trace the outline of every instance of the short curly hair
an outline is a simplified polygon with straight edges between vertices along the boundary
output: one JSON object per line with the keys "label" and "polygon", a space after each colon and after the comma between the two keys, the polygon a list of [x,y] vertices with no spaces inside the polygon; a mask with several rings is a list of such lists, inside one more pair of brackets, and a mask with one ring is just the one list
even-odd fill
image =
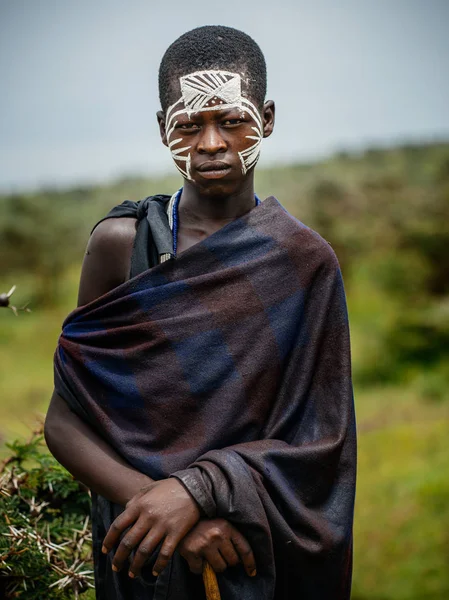
{"label": "short curly hair", "polygon": [[180,96],[179,77],[196,71],[211,69],[233,71],[246,74],[241,80],[246,94],[260,109],[265,101],[267,79],[265,58],[260,48],[252,38],[243,32],[233,28],[222,26],[202,26],[185,33],[172,43],[166,51],[161,62],[159,72],[159,93],[161,105],[164,112]]}

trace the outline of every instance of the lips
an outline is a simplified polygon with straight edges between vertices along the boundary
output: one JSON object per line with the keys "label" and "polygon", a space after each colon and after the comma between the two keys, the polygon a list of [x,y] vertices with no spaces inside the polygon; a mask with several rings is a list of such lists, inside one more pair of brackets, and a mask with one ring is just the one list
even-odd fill
{"label": "lips", "polygon": [[201,164],[196,169],[203,178],[212,179],[218,179],[223,177],[227,175],[231,170],[231,168],[228,164],[221,161],[208,161]]}
{"label": "lips", "polygon": [[203,163],[197,167],[197,170],[201,172],[213,171],[226,170],[230,168],[229,165],[221,161],[208,161],[204,163]]}

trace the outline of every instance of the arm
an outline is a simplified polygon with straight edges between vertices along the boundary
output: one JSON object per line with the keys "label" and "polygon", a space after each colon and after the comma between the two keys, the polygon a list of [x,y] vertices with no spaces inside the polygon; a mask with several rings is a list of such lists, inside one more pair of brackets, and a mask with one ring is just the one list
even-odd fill
{"label": "arm", "polygon": [[[127,507],[119,522],[123,527],[114,524],[105,540],[105,546],[113,539],[111,548],[115,545],[124,529],[133,524],[132,530],[121,540],[114,563],[116,569],[130,553],[130,539],[134,546],[144,538],[136,555],[143,562],[163,538],[164,540],[159,559],[154,568],[161,571],[167,563],[177,544],[199,519],[200,512],[197,504],[181,483],[173,479],[155,482],[132,467],[86,423],[71,410],[65,400],[55,392],[46,417],[45,436],[50,451],[76,478],[111,501]],[[81,275],[78,304],[83,306],[128,280],[135,233],[135,221],[128,218],[116,218],[104,221],[95,229],[89,241]]]}
{"label": "arm", "polygon": [[51,452],[60,463],[77,479],[96,492],[113,502],[123,506],[144,486],[152,482],[150,478],[134,469],[123,459],[88,425],[70,410],[66,402],[54,391],[46,418],[44,431],[47,444]]}
{"label": "arm", "polygon": [[[103,496],[116,503],[127,506],[126,510],[114,523],[104,541],[106,552],[114,547],[126,529],[131,528],[122,538],[114,558],[113,565],[117,570],[121,568],[133,547],[139,545],[131,572],[137,575],[148,554],[152,553],[159,542],[164,540],[160,554],[154,568],[157,573],[163,570],[180,540],[190,531],[200,517],[198,505],[182,484],[173,478],[156,482],[135,470],[86,423],[71,410],[65,400],[54,392],[46,420],[45,433],[48,446],[57,459],[78,479]],[[90,239],[82,269],[78,304],[83,306],[116,287],[128,279],[135,232],[134,220],[125,218],[105,220],[95,230]],[[226,539],[216,540],[217,529],[212,522],[208,529],[217,560],[217,547],[228,553],[228,565],[234,564],[235,558],[229,545],[230,534],[238,541],[232,541],[239,555],[246,549],[237,532],[225,530],[224,535]],[[204,522],[201,531],[189,538],[189,545],[200,543],[204,547],[206,533]],[[189,555],[189,546],[185,546],[188,559]],[[250,570],[249,558],[244,556]]]}
{"label": "arm", "polygon": [[[123,506],[145,485],[152,482],[150,478],[135,470],[125,461],[87,424],[69,409],[67,403],[54,391],[45,421],[45,436],[48,447],[57,460],[79,480],[91,489],[112,501]],[[133,218],[107,219],[95,229],[89,241],[83,265],[79,291],[78,305],[84,305],[124,282],[129,276],[129,269],[135,232],[135,224]]]}

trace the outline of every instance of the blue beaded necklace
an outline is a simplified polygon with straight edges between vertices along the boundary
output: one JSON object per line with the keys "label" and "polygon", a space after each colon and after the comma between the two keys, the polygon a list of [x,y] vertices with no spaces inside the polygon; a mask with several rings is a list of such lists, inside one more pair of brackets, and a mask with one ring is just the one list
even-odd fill
{"label": "blue beaded necklace", "polygon": [[[173,256],[176,256],[177,252],[178,228],[178,209],[181,196],[182,192],[182,188],[180,188],[177,193],[173,203],[172,214],[172,220],[173,228],[172,226],[173,244]],[[258,206],[261,204],[261,201],[255,193],[255,205]]]}

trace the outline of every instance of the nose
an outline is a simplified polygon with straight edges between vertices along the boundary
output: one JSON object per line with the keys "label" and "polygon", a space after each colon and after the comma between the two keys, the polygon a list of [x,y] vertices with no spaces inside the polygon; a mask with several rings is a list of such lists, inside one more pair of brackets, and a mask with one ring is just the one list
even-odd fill
{"label": "nose", "polygon": [[204,154],[214,155],[227,150],[227,144],[220,134],[217,124],[216,123],[203,126],[200,138],[197,147],[197,152]]}

